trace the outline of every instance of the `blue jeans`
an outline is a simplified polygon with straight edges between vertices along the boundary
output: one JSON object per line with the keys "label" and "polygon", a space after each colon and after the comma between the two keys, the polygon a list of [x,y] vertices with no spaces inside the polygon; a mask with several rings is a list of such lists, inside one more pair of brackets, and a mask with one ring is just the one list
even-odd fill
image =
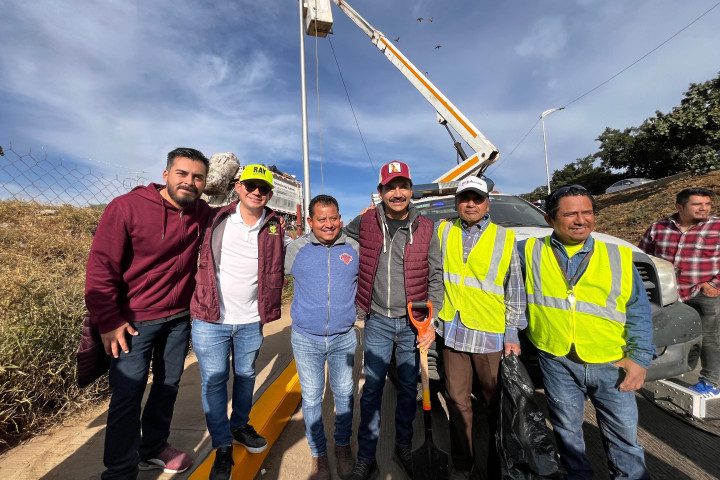
{"label": "blue jeans", "polygon": [[585,397],[589,397],[596,410],[597,420],[608,462],[610,478],[650,479],[645,465],[643,448],[637,443],[637,425],[638,421],[637,406],[634,392],[620,392],[617,387],[621,382],[625,372],[611,363],[589,364],[577,363],[565,357],[556,357],[544,352],[538,352],[549,410],[549,416],[557,442],[561,460],[567,471],[569,480],[594,478],[591,465],[586,456],[582,429]]}
{"label": "blue jeans", "polygon": [[322,403],[325,386],[325,363],[327,362],[331,389],[333,393],[336,413],[334,438],[336,446],[349,446],[352,431],[354,382],[352,376],[357,339],[356,330],[352,329],[329,342],[313,340],[293,330],[291,334],[291,342],[302,392],[302,406],[307,440],[313,457],[327,456],[326,438],[322,418]]}
{"label": "blue jeans", "polygon": [[372,313],[365,322],[364,345],[364,364],[365,382],[361,398],[361,419],[358,434],[358,461],[371,462],[375,457],[380,428],[380,419],[382,396],[389,364],[395,346],[395,357],[399,382],[397,403],[395,414],[395,425],[396,445],[405,448],[412,448],[413,424],[417,406],[417,390],[419,359],[419,352],[416,346],[416,331],[408,325],[405,317],[391,318]]}
{"label": "blue jeans", "polygon": [[[102,480],[138,478],[138,461],[154,457],[166,448],[173,411],[188,349],[190,330],[189,315],[160,324],[145,326],[140,322],[133,324],[139,333],[137,336],[125,335],[129,348],[129,353],[120,352],[119,358],[111,360],[109,378],[112,394],[108,410],[104,455],[103,460],[106,470],[101,476]],[[145,405],[142,409],[142,399],[147,384],[151,363],[153,372],[153,381]]]}
{"label": "blue jeans", "polygon": [[[192,333],[193,348],[198,360],[202,383],[201,392],[203,408],[205,413],[207,426],[212,440],[213,448],[232,445],[233,439],[231,430],[247,425],[252,407],[256,373],[254,365],[263,341],[262,326],[260,322],[240,325],[216,324],[195,319],[193,322]],[[229,360],[232,354],[233,367],[232,413],[229,420],[227,413],[227,383],[229,379],[230,365]]]}
{"label": "blue jeans", "polygon": [[701,366],[700,377],[710,383],[717,387],[720,383],[720,297],[708,297],[701,293],[684,303],[697,310],[701,318],[702,330],[702,345],[700,353]]}

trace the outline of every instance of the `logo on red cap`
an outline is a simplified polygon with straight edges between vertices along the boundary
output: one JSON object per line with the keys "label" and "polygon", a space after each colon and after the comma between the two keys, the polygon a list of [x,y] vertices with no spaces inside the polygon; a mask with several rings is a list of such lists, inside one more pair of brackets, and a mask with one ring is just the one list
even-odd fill
{"label": "logo on red cap", "polygon": [[409,168],[405,163],[397,161],[393,161],[383,166],[380,173],[379,182],[382,185],[386,185],[388,182],[397,177],[406,178],[411,180]]}

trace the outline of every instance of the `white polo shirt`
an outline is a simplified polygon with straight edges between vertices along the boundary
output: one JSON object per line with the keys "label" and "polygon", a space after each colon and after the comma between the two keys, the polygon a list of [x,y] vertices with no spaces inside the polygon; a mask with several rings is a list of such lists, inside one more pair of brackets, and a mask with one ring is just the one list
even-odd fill
{"label": "white polo shirt", "polygon": [[247,324],[260,321],[257,298],[258,294],[258,234],[266,216],[264,210],[260,219],[252,226],[245,224],[239,211],[240,203],[238,203],[236,212],[228,217],[223,235],[221,259],[216,272],[216,277],[220,302],[220,318],[218,323],[231,324]]}

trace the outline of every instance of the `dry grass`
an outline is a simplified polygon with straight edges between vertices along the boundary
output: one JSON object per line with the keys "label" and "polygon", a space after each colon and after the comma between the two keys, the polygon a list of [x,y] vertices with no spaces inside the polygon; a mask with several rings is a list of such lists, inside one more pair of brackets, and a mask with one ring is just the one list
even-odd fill
{"label": "dry grass", "polygon": [[[84,267],[92,240],[92,234],[101,214],[99,210],[75,208],[68,206],[50,208],[35,204],[19,202],[0,202],[0,338],[0,452],[62,420],[67,415],[107,395],[107,381],[103,380],[83,390],[78,389],[75,383],[75,353],[79,339],[84,311]],[[45,215],[44,210],[55,211],[53,215]]]}
{"label": "dry grass", "polygon": [[717,216],[720,205],[720,170],[703,175],[690,177],[675,181],[659,187],[636,188],[626,192],[621,191],[611,194],[596,197],[599,210],[596,221],[596,230],[622,238],[636,245],[638,244],[646,230],[653,222],[676,213],[675,202],[677,193],[686,188],[700,187],[710,189],[714,194],[714,209],[712,214]]}
{"label": "dry grass", "polygon": [[[79,209],[71,206],[49,207],[32,203],[0,201],[0,313],[0,453],[54,425],[61,423],[68,415],[104,400],[110,394],[106,376],[85,389],[78,389],[75,379],[76,359],[75,354],[80,337],[85,308],[84,301],[85,267],[94,232],[103,211],[90,208]],[[283,303],[292,301],[292,278],[283,291]]]}

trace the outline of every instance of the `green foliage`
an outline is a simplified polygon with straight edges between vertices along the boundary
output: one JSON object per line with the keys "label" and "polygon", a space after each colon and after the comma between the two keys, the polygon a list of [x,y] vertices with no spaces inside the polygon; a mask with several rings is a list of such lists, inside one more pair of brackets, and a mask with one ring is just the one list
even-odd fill
{"label": "green foliage", "polygon": [[595,166],[595,160],[591,154],[583,158],[578,159],[574,162],[566,165],[561,169],[554,172],[551,181],[551,187],[554,188],[565,185],[577,184],[583,186],[595,195],[604,193],[604,190],[618,179],[619,175],[614,174],[607,168],[603,166]]}
{"label": "green foliage", "polygon": [[622,131],[608,127],[597,139],[600,143],[599,151],[593,156],[601,161],[601,165],[609,169],[621,170],[629,177],[660,178],[690,170],[696,174],[706,173],[720,168],[720,157],[717,153],[720,149],[720,76],[701,84],[691,84],[679,106],[675,107],[667,114],[657,111],[655,116],[647,119],[638,127],[627,128]]}
{"label": "green foliage", "polygon": [[[593,156],[590,155],[565,165],[562,169],[554,171],[550,183],[552,189],[565,185],[577,184],[583,186],[595,195],[603,193],[606,188],[623,175],[613,174],[608,168],[601,166],[596,166]],[[542,186],[537,188],[532,192],[520,195],[524,199],[532,202],[536,200],[543,199],[547,196],[547,186]]]}
{"label": "green foliage", "polygon": [[547,196],[547,186],[540,186],[536,188],[531,192],[518,195],[527,201],[532,202],[539,200],[545,199]]}
{"label": "green foliage", "polygon": [[[680,104],[667,114],[657,111],[654,116],[647,119],[638,127],[631,127],[620,130],[608,127],[595,139],[600,142],[599,152],[575,161],[554,172],[551,181],[551,188],[573,183],[583,185],[595,194],[604,193],[604,189],[619,179],[631,177],[660,178],[688,171],[694,174],[701,174],[720,169],[720,74],[716,78],[700,84],[691,84]],[[537,187],[534,191],[521,196],[530,202],[545,197],[546,187]],[[598,160],[600,166],[594,166]]]}

